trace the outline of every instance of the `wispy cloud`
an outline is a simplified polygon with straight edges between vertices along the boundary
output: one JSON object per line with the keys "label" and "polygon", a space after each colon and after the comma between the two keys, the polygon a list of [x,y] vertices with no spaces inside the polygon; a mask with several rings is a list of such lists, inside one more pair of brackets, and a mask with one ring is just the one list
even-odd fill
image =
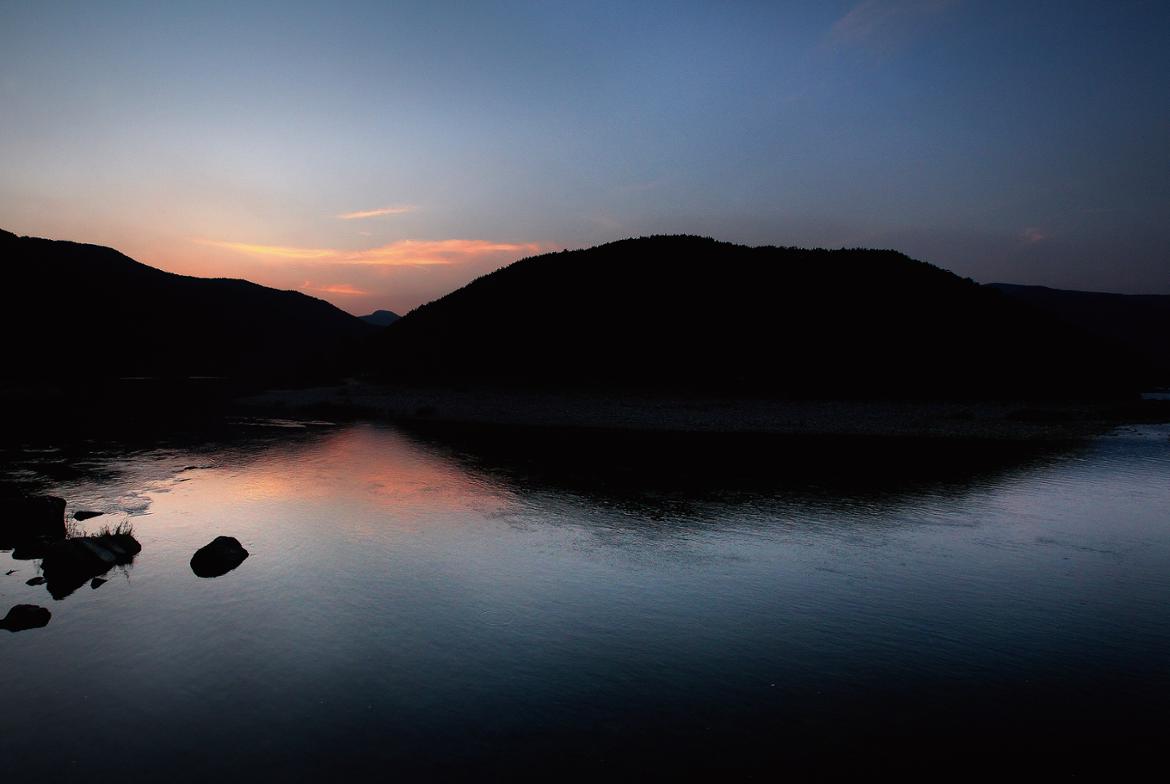
{"label": "wispy cloud", "polygon": [[328,260],[333,258],[337,251],[326,249],[316,249],[228,242],[201,239],[195,241],[203,245],[222,248],[255,256],[277,258],[291,260],[315,261]]}
{"label": "wispy cloud", "polygon": [[1021,233],[1021,237],[1024,242],[1028,244],[1034,244],[1042,242],[1048,239],[1049,235],[1043,229],[1036,227],[1026,227]]}
{"label": "wispy cloud", "polygon": [[372,293],[347,284],[332,284],[325,286],[313,286],[306,282],[303,287],[307,290],[330,294],[349,296],[367,296]]}
{"label": "wispy cloud", "polygon": [[336,217],[342,220],[355,220],[386,216],[406,214],[417,210],[416,205],[400,205],[398,206],[389,206],[375,209],[338,214]]}
{"label": "wispy cloud", "polygon": [[262,258],[321,263],[379,266],[414,266],[447,265],[491,255],[510,254],[516,257],[538,253],[544,248],[536,243],[506,243],[467,239],[446,239],[442,240],[402,240],[374,248],[355,250],[277,246],[207,240],[197,240],[202,244]]}
{"label": "wispy cloud", "polygon": [[832,25],[829,37],[831,42],[838,45],[855,45],[885,51],[896,48],[918,33],[931,21],[943,12],[957,5],[959,0],[862,0]]}

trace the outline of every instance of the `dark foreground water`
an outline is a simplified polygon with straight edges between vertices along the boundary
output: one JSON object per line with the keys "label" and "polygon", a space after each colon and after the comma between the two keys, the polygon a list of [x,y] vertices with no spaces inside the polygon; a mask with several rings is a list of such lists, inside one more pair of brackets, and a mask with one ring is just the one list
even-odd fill
{"label": "dark foreground water", "polygon": [[[54,613],[46,628],[0,636],[0,768],[6,781],[427,779],[543,776],[636,777],[799,774],[893,769],[949,778],[976,770],[1087,773],[1161,759],[1170,703],[1170,429],[1126,430],[1079,447],[1039,450],[913,444],[821,443],[551,436],[414,434],[373,426],[262,427],[253,422],[210,442],[6,452],[5,478],[67,497],[72,509],[105,510],[88,528],[130,516],[143,549],[131,566],[55,602],[43,587],[25,586],[39,565],[0,553],[0,612],[15,603],[41,603]],[[225,577],[200,580],[187,565],[193,551],[221,533],[239,538],[252,556]]]}

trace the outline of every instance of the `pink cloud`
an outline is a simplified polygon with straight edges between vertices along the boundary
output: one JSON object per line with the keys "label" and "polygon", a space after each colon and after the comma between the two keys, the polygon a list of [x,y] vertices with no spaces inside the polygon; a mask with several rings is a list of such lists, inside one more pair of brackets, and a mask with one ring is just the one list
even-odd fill
{"label": "pink cloud", "polygon": [[357,288],[348,284],[333,284],[318,287],[309,285],[306,283],[304,288],[308,290],[329,294],[333,294],[347,296],[369,296],[371,292]]}
{"label": "pink cloud", "polygon": [[536,243],[511,243],[469,239],[447,239],[443,240],[401,240],[374,248],[355,250],[328,248],[307,248],[207,240],[197,240],[202,244],[260,258],[307,262],[391,267],[396,266],[425,266],[454,264],[487,256],[502,254],[511,254],[517,257],[539,253],[543,247]]}
{"label": "pink cloud", "polygon": [[418,208],[413,205],[400,205],[339,214],[335,217],[342,220],[353,220],[404,214],[413,212]]}

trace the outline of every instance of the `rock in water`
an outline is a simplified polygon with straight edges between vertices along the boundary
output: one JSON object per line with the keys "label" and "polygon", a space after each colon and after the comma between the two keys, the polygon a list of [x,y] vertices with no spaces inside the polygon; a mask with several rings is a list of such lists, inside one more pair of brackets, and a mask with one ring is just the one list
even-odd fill
{"label": "rock in water", "polygon": [[219,536],[209,544],[201,548],[195,553],[190,562],[191,569],[198,577],[211,578],[220,576],[234,569],[247,558],[249,554],[242,546],[238,540],[232,537]]}
{"label": "rock in water", "polygon": [[0,621],[0,627],[11,632],[15,632],[47,626],[52,614],[48,609],[33,605],[25,605],[21,604],[11,608],[5,618]]}
{"label": "rock in water", "polygon": [[77,537],[53,544],[46,550],[42,562],[42,570],[47,582],[50,593],[56,599],[62,599],[93,578],[104,574],[116,565],[130,564],[142,546],[129,534],[110,534],[96,537]]}
{"label": "rock in water", "polygon": [[45,582],[45,578],[42,576],[38,576],[30,579],[26,581],[26,585],[33,586],[41,585]]}
{"label": "rock in water", "polygon": [[105,512],[88,510],[77,510],[73,516],[76,520],[81,521],[103,515]]}
{"label": "rock in water", "polygon": [[105,578],[95,577],[91,580],[90,585],[91,589],[95,590],[102,585],[108,581]]}

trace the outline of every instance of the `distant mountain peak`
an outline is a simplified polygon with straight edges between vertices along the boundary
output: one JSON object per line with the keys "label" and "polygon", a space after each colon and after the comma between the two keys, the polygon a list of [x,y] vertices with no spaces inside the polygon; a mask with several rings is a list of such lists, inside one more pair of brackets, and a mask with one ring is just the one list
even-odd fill
{"label": "distant mountain peak", "polygon": [[401,318],[400,315],[389,310],[379,309],[369,314],[357,317],[362,321],[376,327],[384,327],[388,326]]}

